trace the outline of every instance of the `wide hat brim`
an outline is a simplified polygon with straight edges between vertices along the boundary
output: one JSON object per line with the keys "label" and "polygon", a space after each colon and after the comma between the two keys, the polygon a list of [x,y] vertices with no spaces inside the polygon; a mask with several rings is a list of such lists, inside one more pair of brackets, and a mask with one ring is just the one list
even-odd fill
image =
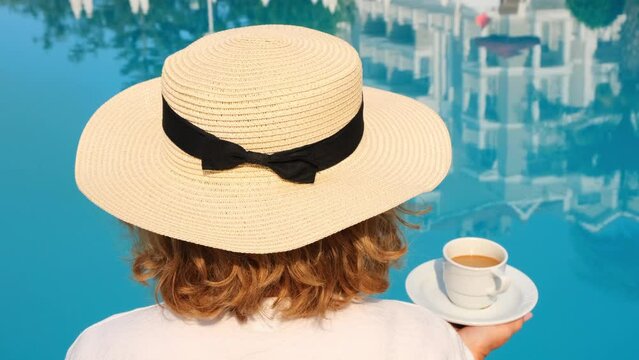
{"label": "wide hat brim", "polygon": [[293,183],[282,179],[268,168],[251,164],[244,164],[230,170],[216,171],[203,171],[199,168],[200,160],[189,156],[178,158],[166,151],[167,140],[161,126],[162,106],[160,78],[155,78],[135,85],[121,92],[102,105],[90,119],[80,138],[76,160],[76,181],[81,192],[103,210],[122,220],[153,232],[186,241],[229,251],[245,253],[270,253],[286,251],[307,245],[390,209],[422,193],[431,191],[445,178],[451,163],[451,144],[448,130],[439,116],[425,105],[409,97],[370,87],[363,87],[365,133],[355,152],[338,164],[317,173],[313,184]]}

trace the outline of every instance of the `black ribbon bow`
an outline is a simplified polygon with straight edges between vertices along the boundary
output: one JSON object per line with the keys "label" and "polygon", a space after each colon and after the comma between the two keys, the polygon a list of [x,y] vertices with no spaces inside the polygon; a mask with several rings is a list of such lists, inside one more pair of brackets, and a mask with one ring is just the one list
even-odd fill
{"label": "black ribbon bow", "polygon": [[257,164],[268,167],[283,179],[298,183],[313,183],[317,172],[334,165],[346,158],[355,150],[360,141],[363,134],[363,101],[358,112],[348,124],[337,132],[329,137],[314,143],[288,150],[267,154],[246,150],[240,145],[217,137],[196,126],[176,113],[163,98],[163,128],[165,133],[174,144],[187,153],[202,160],[202,170],[224,170],[233,168],[244,163]]}
{"label": "black ribbon bow", "polygon": [[263,165],[268,167],[281,177],[290,181],[301,183],[313,183],[315,179],[315,175],[318,170],[318,166],[310,160],[310,152],[306,149],[299,149],[271,154],[265,154],[246,150],[241,146],[232,142],[216,139],[212,141],[208,137],[204,139],[202,146],[202,168],[205,170],[223,170],[233,168],[243,163],[250,163]]}

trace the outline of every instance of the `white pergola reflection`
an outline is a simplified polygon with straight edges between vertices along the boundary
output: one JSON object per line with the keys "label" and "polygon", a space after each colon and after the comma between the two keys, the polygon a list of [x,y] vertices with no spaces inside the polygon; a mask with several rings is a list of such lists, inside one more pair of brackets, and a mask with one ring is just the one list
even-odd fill
{"label": "white pergola reflection", "polygon": [[93,0],[70,0],[70,5],[75,19],[80,19],[83,11],[85,13],[87,18],[92,18],[93,12]]}
{"label": "white pergola reflection", "polygon": [[145,15],[148,13],[150,4],[149,5],[149,0],[129,0],[130,8],[131,6],[131,11],[133,14],[137,14],[141,12],[141,13]]}

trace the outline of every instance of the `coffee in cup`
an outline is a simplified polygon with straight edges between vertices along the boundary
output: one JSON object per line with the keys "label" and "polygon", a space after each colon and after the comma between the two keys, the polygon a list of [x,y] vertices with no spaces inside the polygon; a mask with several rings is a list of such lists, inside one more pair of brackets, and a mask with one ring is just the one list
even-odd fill
{"label": "coffee in cup", "polygon": [[443,251],[444,258],[443,277],[445,290],[449,299],[458,306],[470,309],[480,309],[488,307],[496,301],[498,294],[505,292],[510,284],[510,280],[505,274],[508,253],[501,245],[487,239],[471,237],[453,239],[445,245]]}
{"label": "coffee in cup", "polygon": [[452,260],[456,263],[467,266],[474,267],[491,267],[499,264],[500,262],[499,260],[489,256],[479,255],[460,255],[452,258]]}

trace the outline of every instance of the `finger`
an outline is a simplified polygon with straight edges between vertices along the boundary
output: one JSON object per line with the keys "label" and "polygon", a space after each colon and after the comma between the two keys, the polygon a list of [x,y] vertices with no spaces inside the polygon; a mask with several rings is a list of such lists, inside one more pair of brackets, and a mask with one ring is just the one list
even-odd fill
{"label": "finger", "polygon": [[525,322],[529,320],[533,317],[533,313],[531,312],[527,314],[523,317],[523,321]]}
{"label": "finger", "polygon": [[508,325],[509,330],[514,334],[515,333],[519,331],[522,327],[524,322],[524,318],[523,317],[510,323]]}

